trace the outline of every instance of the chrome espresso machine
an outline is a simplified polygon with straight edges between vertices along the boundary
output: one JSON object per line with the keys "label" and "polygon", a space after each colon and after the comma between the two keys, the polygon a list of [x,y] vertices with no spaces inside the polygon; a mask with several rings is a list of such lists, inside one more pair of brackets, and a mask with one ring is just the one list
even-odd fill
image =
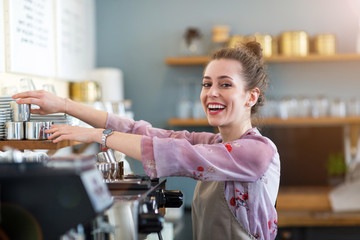
{"label": "chrome espresso machine", "polygon": [[14,150],[9,150],[0,154],[0,239],[57,239],[61,240],[76,239],[84,239],[105,240],[109,239],[130,240],[144,239],[148,233],[158,233],[158,238],[162,239],[160,232],[163,226],[165,207],[180,207],[182,203],[182,193],[178,191],[166,191],[165,186],[166,180],[150,179],[146,176],[128,175],[123,175],[122,164],[117,161],[116,165],[117,171],[112,171],[112,178],[105,171],[100,171],[99,164],[96,156],[71,156],[54,158],[26,159],[21,152]]}

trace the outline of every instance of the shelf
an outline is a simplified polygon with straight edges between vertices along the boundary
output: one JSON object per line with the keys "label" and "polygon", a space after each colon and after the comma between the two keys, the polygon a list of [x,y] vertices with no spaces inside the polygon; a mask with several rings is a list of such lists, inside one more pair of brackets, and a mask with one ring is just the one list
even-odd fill
{"label": "shelf", "polygon": [[209,59],[209,57],[205,56],[192,56],[188,57],[184,56],[185,57],[173,57],[167,58],[165,59],[165,63],[168,65],[202,65],[207,63]]}
{"label": "shelf", "polygon": [[302,186],[286,187],[282,186],[279,190],[277,201],[277,210],[280,211],[306,211],[304,210],[311,211],[309,210],[316,211],[330,211],[332,210],[330,201],[328,196],[333,188],[325,186]]}
{"label": "shelf", "polygon": [[[291,127],[296,126],[332,126],[355,125],[360,125],[360,117],[343,117],[345,118],[337,117],[308,118],[288,118],[290,119],[273,118],[253,119],[253,124],[263,126],[287,126]],[[167,121],[170,126],[209,126],[207,119],[186,119],[172,118]]]}
{"label": "shelf", "polygon": [[66,147],[75,145],[80,144],[80,142],[70,141],[62,141],[58,143],[53,143],[52,141],[48,140],[13,140],[11,141],[0,141],[0,150],[4,148],[6,146],[16,149],[21,150],[27,149],[31,150],[36,149],[46,149],[53,150],[60,149]]}
{"label": "shelf", "polygon": [[326,117],[316,118],[309,117],[305,118],[287,118],[289,119],[274,118],[254,119],[254,125],[281,126],[335,126],[352,125],[356,125],[360,124],[360,117]]}
{"label": "shelf", "polygon": [[336,226],[360,226],[360,212],[356,211],[350,212],[333,212],[329,198],[329,194],[332,188],[328,187],[280,187],[277,199],[278,225],[280,227],[293,227]]}
{"label": "shelf", "polygon": [[[360,54],[352,53],[344,53],[340,54],[332,55],[325,56],[327,55],[310,55],[302,57],[300,56],[276,56],[264,58],[265,62],[272,63],[281,63],[304,62],[323,62],[356,61],[360,61]],[[165,59],[165,63],[168,65],[178,66],[193,65],[203,65],[207,63],[210,57],[204,56],[180,56],[178,57],[170,57]]]}
{"label": "shelf", "polygon": [[265,62],[274,63],[285,63],[290,62],[288,63],[295,62],[332,62],[353,61],[360,61],[360,54],[352,53],[342,53],[344,54],[328,55],[310,55],[302,57],[295,57],[287,56],[289,57],[281,56],[275,56],[268,58],[264,58]]}

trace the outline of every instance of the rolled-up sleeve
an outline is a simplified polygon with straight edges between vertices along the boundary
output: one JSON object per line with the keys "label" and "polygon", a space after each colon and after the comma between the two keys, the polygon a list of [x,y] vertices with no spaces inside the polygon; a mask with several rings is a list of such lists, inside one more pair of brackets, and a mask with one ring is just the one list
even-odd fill
{"label": "rolled-up sleeve", "polygon": [[109,113],[105,127],[113,129],[116,131],[127,133],[135,134],[152,137],[164,138],[168,138],[185,139],[192,144],[203,143],[209,143],[214,141],[214,139],[219,139],[221,135],[212,133],[200,133],[185,131],[187,130],[181,131],[167,130],[158,128],[154,128],[150,123],[142,120],[140,121],[135,121],[132,119],[121,117],[117,115]]}
{"label": "rolled-up sleeve", "polygon": [[164,138],[152,137],[143,137],[142,142],[142,155],[143,165],[145,170],[149,176],[154,177],[183,176],[190,177],[195,179],[207,181],[225,181],[229,180],[248,181],[254,181],[262,176],[269,166],[276,151],[266,138],[262,136],[249,135],[229,143],[199,144],[193,145],[183,139]]}

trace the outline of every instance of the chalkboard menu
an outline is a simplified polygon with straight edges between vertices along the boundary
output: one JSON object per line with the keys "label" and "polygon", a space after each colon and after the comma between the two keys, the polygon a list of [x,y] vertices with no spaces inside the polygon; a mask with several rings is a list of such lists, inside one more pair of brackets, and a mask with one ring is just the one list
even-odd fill
{"label": "chalkboard menu", "polygon": [[59,78],[73,81],[86,79],[90,70],[94,69],[95,63],[95,46],[94,42],[95,36],[95,19],[94,0],[0,0],[0,71],[6,71],[12,73],[20,73],[30,75]]}
{"label": "chalkboard menu", "polygon": [[8,51],[7,62],[7,71],[12,72],[45,76],[51,77],[55,77],[55,59],[54,55],[55,51],[54,36],[54,4],[53,0],[5,0],[5,17],[6,25],[5,29],[6,47]]}
{"label": "chalkboard menu", "polygon": [[4,72],[5,70],[5,48],[4,43],[4,13],[3,4],[4,4],[3,0],[0,0],[0,72]]}
{"label": "chalkboard menu", "polygon": [[94,55],[95,57],[95,46],[94,41],[95,37],[94,28],[95,24],[94,9],[94,0],[62,0],[56,2],[56,15],[57,45],[56,45],[58,52],[57,58],[58,68],[58,77],[61,78],[76,80],[82,80],[87,77],[89,70],[93,69],[95,65]]}

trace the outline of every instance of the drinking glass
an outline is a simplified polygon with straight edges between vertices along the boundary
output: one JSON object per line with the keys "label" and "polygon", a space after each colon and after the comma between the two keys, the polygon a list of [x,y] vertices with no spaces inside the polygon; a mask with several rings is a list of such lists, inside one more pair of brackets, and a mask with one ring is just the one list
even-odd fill
{"label": "drinking glass", "polygon": [[328,116],[329,108],[329,102],[327,98],[323,96],[317,96],[313,101],[312,116],[315,118],[321,117],[325,117]]}
{"label": "drinking glass", "polygon": [[23,78],[21,79],[20,80],[20,90],[21,92],[28,91],[32,91],[36,90],[33,80],[30,78]]}
{"label": "drinking glass", "polygon": [[101,163],[103,164],[100,164],[100,170],[103,176],[105,182],[109,182],[110,170],[109,164],[105,163]]}
{"label": "drinking glass", "polygon": [[47,91],[54,94],[55,95],[56,95],[56,91],[53,84],[43,84],[43,90]]}
{"label": "drinking glass", "polygon": [[118,169],[118,164],[116,163],[111,163],[109,164],[110,166],[110,177],[109,175],[110,181],[115,181],[117,177]]}
{"label": "drinking glass", "polygon": [[311,114],[311,102],[309,98],[305,97],[300,97],[298,100],[298,117],[309,117]]}
{"label": "drinking glass", "polygon": [[335,99],[331,101],[330,109],[330,113],[332,117],[345,117],[346,115],[346,106],[345,101],[344,101],[341,99]]}
{"label": "drinking glass", "polygon": [[347,101],[347,115],[350,116],[359,116],[360,114],[360,100],[357,98],[352,98]]}

